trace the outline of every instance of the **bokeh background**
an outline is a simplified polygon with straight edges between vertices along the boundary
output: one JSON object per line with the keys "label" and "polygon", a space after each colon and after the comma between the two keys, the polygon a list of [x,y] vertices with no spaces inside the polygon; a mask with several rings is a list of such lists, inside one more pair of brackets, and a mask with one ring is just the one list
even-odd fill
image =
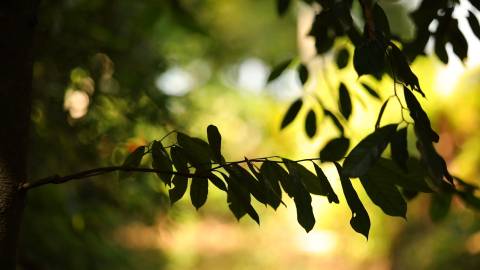
{"label": "bokeh background", "polygon": [[[336,48],[351,47],[346,40],[338,40],[333,50],[322,57],[314,57],[314,42],[306,37],[315,11],[297,2],[283,18],[277,15],[274,0],[211,0],[157,1],[54,0],[41,2],[33,80],[35,92],[32,120],[30,175],[33,179],[55,174],[66,174],[94,167],[121,164],[128,153],[174,129],[204,138],[209,123],[218,126],[223,136],[223,147],[228,160],[278,155],[295,159],[315,157],[328,140],[339,135],[329,119],[318,117],[319,131],[311,140],[304,133],[305,108],[291,126],[280,132],[280,122],[289,104],[299,97],[319,111],[311,95],[320,95],[328,106],[335,106],[337,84],[344,80],[353,91],[354,113],[346,132],[357,142],[372,130],[382,102],[369,96],[360,86],[360,81],[369,84],[385,99],[394,93],[392,81],[386,78],[379,82],[369,78],[358,79],[350,60],[348,68],[339,72],[335,65]],[[354,183],[371,216],[372,227],[368,241],[349,227],[350,212],[342,195],[340,205],[329,205],[325,198],[314,197],[313,203],[317,224],[308,235],[296,222],[295,208],[291,202],[275,212],[260,205],[255,206],[261,217],[261,226],[248,219],[237,222],[228,209],[225,195],[211,188],[207,204],[196,212],[187,196],[170,208],[167,189],[155,175],[137,174],[120,182],[114,173],[91,179],[35,189],[29,194],[21,238],[20,269],[193,269],[477,269],[480,264],[480,216],[454,199],[449,215],[439,222],[432,222],[429,213],[430,196],[419,196],[409,203],[407,220],[385,216],[368,198],[358,183]],[[480,45],[468,28],[462,12],[458,12],[459,23],[470,44],[468,59],[463,63],[451,54],[449,65],[445,65],[433,56],[418,57],[412,66],[428,98],[422,102],[441,137],[437,149],[445,158],[452,173],[472,183],[480,183]],[[407,37],[415,34],[408,15],[418,1],[386,1],[380,1],[390,18],[393,31]],[[267,84],[268,74],[277,63],[295,56],[293,65],[277,79]],[[308,63],[310,78],[304,88],[300,82],[294,65],[300,61]],[[398,121],[400,108],[392,103],[387,110],[383,122]],[[340,190],[335,170],[327,163],[324,167],[335,190]],[[414,143],[410,142],[410,151],[415,152]]]}

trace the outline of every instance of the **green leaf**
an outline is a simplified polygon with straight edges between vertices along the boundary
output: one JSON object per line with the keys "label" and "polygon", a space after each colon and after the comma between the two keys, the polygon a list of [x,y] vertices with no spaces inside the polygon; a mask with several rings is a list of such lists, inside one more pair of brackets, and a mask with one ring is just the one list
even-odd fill
{"label": "green leaf", "polygon": [[305,122],[305,131],[306,133],[309,138],[313,138],[315,135],[317,128],[317,121],[315,112],[311,109],[307,114]]}
{"label": "green leaf", "polygon": [[307,68],[304,64],[300,64],[298,67],[298,72],[300,80],[303,86],[307,81],[309,76],[309,72]]}
{"label": "green leaf", "polygon": [[370,134],[357,144],[346,158],[344,163],[343,172],[346,177],[358,177],[364,175],[375,163],[380,157],[390,140],[390,138],[396,130],[397,124],[391,124],[375,130],[374,132]]}
{"label": "green leaf", "polygon": [[269,75],[267,82],[270,82],[274,80],[280,76],[288,67],[291,64],[292,60],[293,59],[288,59],[284,61],[275,66]]}
{"label": "green leaf", "polygon": [[[122,165],[124,167],[132,168],[139,167],[140,164],[144,155],[145,155],[145,146],[139,146],[132,152],[128,155]],[[131,172],[120,172],[119,175],[119,179],[123,179],[131,175]]]}
{"label": "green leaf", "polygon": [[334,162],[335,166],[337,169],[339,175],[342,188],[348,205],[351,210],[352,214],[350,221],[352,228],[357,232],[363,235],[368,239],[368,237],[370,226],[370,221],[368,213],[364,207],[351,183],[350,179],[343,173],[340,165],[336,162]]}
{"label": "green leaf", "polygon": [[173,146],[170,151],[172,161],[175,167],[178,172],[187,173],[189,172],[188,165],[188,161],[182,148],[177,146]]}
{"label": "green leaf", "polygon": [[406,218],[407,205],[400,192],[394,184],[390,181],[384,178],[388,178],[390,176],[379,177],[379,175],[374,173],[370,174],[367,172],[366,174],[360,177],[360,180],[368,196],[369,196],[373,203],[380,207],[385,214],[392,216],[397,216],[401,217]]}
{"label": "green leaf", "polygon": [[291,176],[300,181],[305,187],[308,192],[316,195],[320,195],[327,196],[328,192],[322,185],[319,178],[299,163],[286,159],[282,159],[288,170]]}
{"label": "green leaf", "polygon": [[221,135],[217,127],[213,125],[209,125],[207,128],[207,136],[211,151],[212,151],[214,159],[218,162],[224,162],[224,159],[221,153]]}
{"label": "green leaf", "polygon": [[475,15],[470,11],[469,10],[469,14],[467,18],[469,24],[472,31],[479,40],[480,38],[480,24],[478,20]]}
{"label": "green leaf", "polygon": [[361,84],[368,93],[373,97],[379,100],[381,100],[381,98],[377,92],[372,88],[366,84],[365,83],[361,83]]}
{"label": "green leaf", "polygon": [[192,204],[197,210],[202,206],[203,206],[207,199],[208,193],[208,181],[206,178],[202,177],[196,177],[194,176],[191,183],[190,190],[190,196]]}
{"label": "green leaf", "polygon": [[324,109],[324,113],[327,117],[331,118],[334,124],[337,128],[342,134],[344,133],[344,129],[343,126],[336,116],[330,111],[326,109]]}
{"label": "green leaf", "polygon": [[323,187],[324,190],[326,190],[329,203],[333,202],[338,204],[339,202],[338,196],[336,194],[330,184],[327,177],[326,176],[319,166],[314,162],[312,162],[314,166],[318,179],[319,177],[320,182]]}
{"label": "green leaf", "polygon": [[347,88],[344,83],[340,83],[339,90],[339,108],[341,113],[344,117],[345,119],[349,119],[350,116],[352,112],[352,104],[349,92]]}
{"label": "green leaf", "polygon": [[286,127],[291,123],[292,123],[298,114],[303,104],[303,102],[301,98],[300,98],[296,100],[291,104],[284,117],[281,124],[281,129],[285,128]]}
{"label": "green leaf", "polygon": [[177,141],[179,145],[183,148],[186,156],[189,162],[196,168],[200,170],[206,171],[211,168],[211,156],[212,156],[209,144],[202,140],[198,138],[191,137],[181,132],[177,132]]}
{"label": "green leaf", "polygon": [[322,162],[331,161],[337,161],[344,158],[348,150],[350,145],[350,141],[349,139],[344,137],[339,137],[341,138],[336,138],[329,141],[320,152],[320,159]]}
{"label": "green leaf", "polygon": [[169,190],[169,196],[171,205],[172,205],[183,197],[187,189],[188,183],[188,178],[184,176],[176,175],[173,178],[172,182],[174,186],[175,187]]}
{"label": "green leaf", "polygon": [[381,107],[375,124],[375,128],[378,129],[380,127],[381,121],[383,115],[387,105],[390,99],[386,99],[384,103],[383,103]]}
{"label": "green leaf", "polygon": [[339,50],[336,56],[336,64],[339,69],[341,69],[345,68],[348,64],[349,59],[350,55],[348,50],[345,48],[341,48],[343,49]]}
{"label": "green leaf", "polygon": [[279,16],[283,16],[286,13],[291,2],[291,0],[277,0],[277,11],[279,15]]}
{"label": "green leaf", "polygon": [[391,154],[392,158],[397,164],[397,165],[405,171],[407,171],[407,161],[409,157],[407,146],[407,127],[406,127],[397,131],[392,137],[391,144],[390,142],[391,148]]}
{"label": "green leaf", "polygon": [[155,169],[162,171],[163,172],[157,173],[159,177],[165,184],[170,186],[171,184],[172,173],[167,172],[173,172],[173,166],[169,156],[166,150],[163,146],[160,141],[154,141],[151,148],[152,154],[152,167]]}
{"label": "green leaf", "polygon": [[435,222],[439,222],[443,220],[448,214],[450,207],[452,198],[452,194],[450,193],[441,194],[433,193],[431,198],[429,212],[431,219]]}

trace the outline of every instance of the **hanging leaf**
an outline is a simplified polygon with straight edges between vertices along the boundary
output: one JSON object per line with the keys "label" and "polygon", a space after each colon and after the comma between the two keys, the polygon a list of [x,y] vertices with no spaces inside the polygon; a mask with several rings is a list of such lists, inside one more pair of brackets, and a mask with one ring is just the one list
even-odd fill
{"label": "hanging leaf", "polygon": [[292,123],[294,119],[295,119],[303,104],[303,102],[301,98],[299,98],[291,104],[284,117],[281,124],[281,129],[285,128],[286,127],[291,123]]}
{"label": "hanging leaf", "polygon": [[292,60],[293,59],[288,59],[284,61],[275,66],[269,75],[267,82],[270,82],[278,78],[288,67],[291,64]]}
{"label": "hanging leaf", "polygon": [[373,97],[377,99],[381,100],[381,98],[377,92],[372,88],[366,84],[365,83],[361,83],[361,84],[368,93]]}
{"label": "hanging leaf", "polygon": [[176,202],[182,198],[186,191],[188,186],[188,178],[184,176],[176,175],[173,178],[172,182],[174,186],[173,188],[169,190],[169,196],[171,205],[172,205]]}
{"label": "hanging leaf", "polygon": [[327,193],[327,196],[329,203],[333,202],[338,204],[339,202],[338,196],[335,193],[328,180],[328,179],[324,173],[318,165],[314,162],[312,162],[314,166],[317,176],[318,177],[323,188]]}
{"label": "hanging leaf", "polygon": [[173,166],[168,154],[163,146],[160,141],[154,141],[151,148],[152,154],[152,167],[163,172],[157,174],[159,177],[165,184],[170,186],[171,184],[172,173],[167,173],[173,171]]}
{"label": "hanging leaf", "polygon": [[[278,176],[274,166],[271,164],[274,162],[267,161],[262,164],[260,170],[261,178],[263,182],[266,187],[266,195],[270,203],[269,204],[276,210],[282,201],[282,191],[280,186],[280,182],[279,178],[282,176]],[[285,174],[283,177],[288,177]]]}
{"label": "hanging leaf", "polygon": [[287,168],[289,172],[289,175],[295,179],[300,181],[305,187],[308,192],[312,194],[326,196],[329,191],[325,190],[317,176],[300,164],[296,162],[286,159],[282,159]]}
{"label": "hanging leaf", "polygon": [[315,112],[311,109],[307,114],[305,124],[305,131],[307,135],[309,138],[313,138],[315,135],[317,128],[317,121]]}
{"label": "hanging leaf", "polygon": [[364,175],[380,157],[390,140],[390,138],[396,130],[397,124],[391,124],[375,130],[374,132],[370,134],[357,144],[355,147],[346,158],[344,162],[343,172],[346,177],[358,177]]}
{"label": "hanging leaf", "polygon": [[260,222],[259,217],[257,213],[250,203],[250,194],[248,190],[245,186],[241,184],[241,177],[239,180],[237,172],[229,176],[226,180],[228,185],[227,197],[227,201],[230,209],[234,214],[238,220],[246,214],[248,214],[258,225]]}
{"label": "hanging leaf", "polygon": [[211,167],[211,156],[212,156],[209,144],[202,140],[198,138],[191,137],[181,132],[177,132],[177,141],[180,146],[185,150],[184,152],[189,162],[196,168],[203,171],[208,171]]}
{"label": "hanging leaf", "polygon": [[370,75],[378,76],[384,72],[385,68],[385,52],[386,50],[383,44],[378,40],[365,40],[364,42],[355,48],[353,61],[354,67],[359,77],[363,75],[372,74]]}
{"label": "hanging leaf", "polygon": [[[132,152],[128,155],[122,165],[122,167],[131,168],[139,167],[140,164],[144,155],[145,155],[145,146],[139,146]],[[123,179],[131,175],[131,172],[120,172],[119,175],[119,179]]]}
{"label": "hanging leaf", "polygon": [[343,125],[341,123],[335,115],[330,111],[326,109],[324,109],[324,115],[331,118],[334,124],[341,133],[343,136],[344,130]]}
{"label": "hanging leaf", "polygon": [[208,176],[208,178],[212,183],[214,185],[219,189],[223,191],[227,191],[227,187],[223,180],[222,181],[219,177],[212,173],[209,173]]}
{"label": "hanging leaf", "polygon": [[409,157],[407,146],[407,127],[406,127],[397,131],[392,137],[391,144],[390,142],[391,148],[391,154],[392,158],[397,164],[397,165],[405,171],[407,171],[407,161]]}
{"label": "hanging leaf", "polygon": [[298,72],[300,80],[303,86],[307,81],[309,76],[309,72],[307,68],[304,64],[300,64],[298,68]]}
{"label": "hanging leaf", "polygon": [[344,118],[348,120],[352,112],[352,104],[349,92],[345,84],[341,83],[340,82],[339,91],[339,108],[341,113],[344,117]]}
{"label": "hanging leaf", "polygon": [[265,194],[265,190],[262,187],[259,181],[246,170],[237,164],[232,164],[225,168],[232,178],[242,185],[246,187],[249,193],[253,195],[256,200],[265,205],[267,202]]}
{"label": "hanging leaf", "polygon": [[467,18],[469,24],[472,31],[479,40],[480,38],[480,24],[478,20],[475,15],[470,11],[469,10],[469,14]]}
{"label": "hanging leaf", "polygon": [[349,59],[350,55],[349,51],[345,48],[341,48],[343,49],[339,50],[336,56],[336,64],[339,69],[341,69],[345,68],[348,64]]}
{"label": "hanging leaf", "polygon": [[170,151],[171,156],[173,164],[178,172],[187,173],[189,172],[188,165],[188,161],[186,157],[183,149],[177,146],[173,146]]}
{"label": "hanging leaf", "polygon": [[261,169],[261,173],[267,175],[268,179],[273,179],[270,181],[279,181],[283,189],[291,199],[293,196],[294,189],[293,184],[289,175],[287,171],[282,167],[278,164],[274,162],[268,161],[267,160],[264,164],[269,166],[264,169],[265,171],[264,173]]}
{"label": "hanging leaf", "polygon": [[352,228],[357,232],[363,235],[368,239],[368,237],[370,226],[370,220],[367,212],[354,189],[350,180],[346,175],[342,173],[342,169],[340,165],[336,162],[334,162],[335,166],[337,169],[339,175],[342,188],[348,205],[351,210],[352,214],[350,221]]}
{"label": "hanging leaf", "polygon": [[295,205],[296,206],[297,218],[298,223],[308,232],[312,229],[315,223],[315,219],[313,214],[313,210],[311,206],[311,196],[309,192],[302,183],[302,181],[300,178],[301,173],[297,170],[298,168],[291,166],[297,163],[291,161],[285,160],[287,166],[290,165],[289,172],[292,167],[291,175],[289,173],[289,178],[292,184],[292,193]]}
{"label": "hanging leaf", "polygon": [[221,153],[221,135],[217,127],[213,125],[209,125],[207,128],[207,136],[211,151],[212,151],[214,160],[218,162],[223,162],[225,161]]}
{"label": "hanging leaf", "polygon": [[197,210],[202,206],[203,206],[207,199],[208,193],[208,181],[206,178],[202,177],[193,177],[190,187],[190,196],[192,204]]}
{"label": "hanging leaf", "polygon": [[458,56],[459,59],[463,61],[467,58],[468,52],[468,43],[466,39],[458,27],[458,23],[456,19],[452,20],[455,22],[450,34],[450,40],[449,40],[452,45],[454,53]]}
{"label": "hanging leaf", "polygon": [[445,219],[445,218],[448,214],[450,207],[452,198],[452,194],[450,193],[441,194],[433,193],[431,198],[429,212],[431,219],[435,222],[439,222]]}
{"label": "hanging leaf", "polygon": [[377,3],[375,3],[373,9],[373,16],[375,27],[378,32],[382,33],[383,37],[387,39],[390,39],[390,28],[387,16],[381,6]]}
{"label": "hanging leaf", "polygon": [[378,129],[380,127],[381,121],[383,115],[387,105],[390,99],[386,99],[384,103],[383,103],[381,107],[375,124],[375,128]]}
{"label": "hanging leaf", "polygon": [[329,161],[331,162],[340,160],[344,158],[348,149],[350,145],[350,141],[349,139],[344,137],[339,137],[341,138],[336,138],[329,141],[320,152],[320,160],[323,162]]}
{"label": "hanging leaf", "polygon": [[286,13],[291,2],[291,0],[277,0],[277,11],[279,16],[283,16]]}
{"label": "hanging leaf", "polygon": [[373,203],[380,207],[385,214],[392,216],[397,216],[401,217],[406,218],[407,205],[400,192],[394,184],[390,181],[385,179],[385,177],[378,177],[379,175],[374,173],[370,174],[367,172],[366,174],[360,177],[360,181],[362,184],[368,196],[369,196]]}
{"label": "hanging leaf", "polygon": [[404,87],[404,96],[411,116],[415,123],[415,131],[418,137],[423,141],[429,141],[438,142],[439,138],[438,134],[431,128],[430,120],[418,101],[412,92],[410,92],[408,88]]}
{"label": "hanging leaf", "polygon": [[391,42],[389,42],[387,53],[393,74],[395,80],[405,84],[405,86],[409,87],[418,92],[425,98],[425,95],[421,89],[417,76],[411,70],[406,57],[400,49],[396,45]]}

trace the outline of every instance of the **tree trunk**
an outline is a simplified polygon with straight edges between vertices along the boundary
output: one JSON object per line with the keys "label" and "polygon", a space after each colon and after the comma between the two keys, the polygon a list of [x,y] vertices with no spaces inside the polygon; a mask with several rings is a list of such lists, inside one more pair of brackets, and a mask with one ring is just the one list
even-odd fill
{"label": "tree trunk", "polygon": [[32,83],[32,43],[36,9],[33,0],[2,0],[0,4],[0,269],[10,270],[15,268],[16,261],[17,241],[20,227],[25,194],[18,189],[19,183],[26,180],[26,164],[28,133],[28,129],[30,121],[30,110]]}

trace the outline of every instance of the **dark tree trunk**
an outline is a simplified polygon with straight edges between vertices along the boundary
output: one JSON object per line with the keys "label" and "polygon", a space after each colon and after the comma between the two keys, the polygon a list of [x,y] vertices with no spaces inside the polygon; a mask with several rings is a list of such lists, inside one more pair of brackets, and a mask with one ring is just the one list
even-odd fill
{"label": "dark tree trunk", "polygon": [[19,183],[26,180],[26,164],[28,133],[28,129],[30,121],[30,110],[32,83],[32,42],[36,8],[33,0],[2,0],[0,4],[0,269],[10,270],[15,268],[17,245],[25,194],[18,189]]}

